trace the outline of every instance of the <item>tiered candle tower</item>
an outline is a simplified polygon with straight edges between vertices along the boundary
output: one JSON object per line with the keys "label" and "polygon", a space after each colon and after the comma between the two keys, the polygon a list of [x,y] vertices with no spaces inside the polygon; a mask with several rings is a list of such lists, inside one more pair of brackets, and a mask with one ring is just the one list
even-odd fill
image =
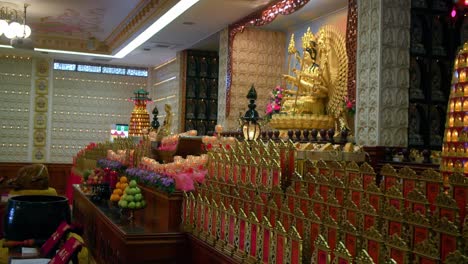
{"label": "tiered candle tower", "polygon": [[442,150],[442,157],[441,170],[446,184],[449,180],[450,176],[455,172],[462,173],[468,178],[468,41],[459,52],[455,60],[452,81],[451,90],[447,110],[446,125]]}
{"label": "tiered candle tower", "polygon": [[142,136],[145,129],[149,129],[150,125],[150,119],[149,114],[146,108],[147,102],[152,100],[148,96],[149,92],[148,92],[143,89],[139,89],[134,91],[134,97],[130,98],[134,103],[134,108],[131,115],[129,130],[129,136]]}

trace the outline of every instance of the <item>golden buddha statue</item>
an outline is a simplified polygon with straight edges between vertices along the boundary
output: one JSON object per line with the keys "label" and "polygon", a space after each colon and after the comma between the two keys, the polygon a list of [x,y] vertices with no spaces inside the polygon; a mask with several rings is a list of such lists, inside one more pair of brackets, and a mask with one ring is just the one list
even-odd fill
{"label": "golden buddha statue", "polygon": [[290,74],[282,75],[290,88],[284,91],[285,95],[282,100],[282,106],[281,113],[277,115],[273,115],[270,124],[273,128],[282,129],[323,129],[334,128],[338,131],[344,127],[348,128],[344,112],[344,99],[346,95],[347,87],[347,60],[345,40],[341,34],[330,26],[325,26],[320,29],[318,33],[314,35],[309,28],[302,38],[302,57],[295,48],[294,35],[292,35],[288,50],[289,55],[288,62],[289,66],[292,54],[300,67],[289,70]]}

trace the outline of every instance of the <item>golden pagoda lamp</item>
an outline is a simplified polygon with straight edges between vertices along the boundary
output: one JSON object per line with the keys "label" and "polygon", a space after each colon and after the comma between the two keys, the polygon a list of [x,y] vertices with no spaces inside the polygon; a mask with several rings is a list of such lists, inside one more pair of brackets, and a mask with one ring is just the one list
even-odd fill
{"label": "golden pagoda lamp", "polygon": [[257,140],[261,132],[260,125],[256,122],[261,119],[257,111],[255,110],[256,106],[255,101],[257,98],[257,94],[253,85],[252,85],[246,97],[249,99],[249,103],[248,108],[249,108],[241,119],[243,120],[242,130],[244,137],[244,139],[248,141]]}

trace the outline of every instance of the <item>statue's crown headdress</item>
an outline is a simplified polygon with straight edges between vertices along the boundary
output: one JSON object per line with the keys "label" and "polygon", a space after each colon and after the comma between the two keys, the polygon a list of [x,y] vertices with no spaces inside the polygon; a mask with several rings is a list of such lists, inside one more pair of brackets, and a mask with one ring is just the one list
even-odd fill
{"label": "statue's crown headdress", "polygon": [[303,35],[302,39],[302,43],[303,49],[305,49],[311,46],[311,42],[316,42],[316,38],[311,31],[310,26],[307,30],[307,32]]}

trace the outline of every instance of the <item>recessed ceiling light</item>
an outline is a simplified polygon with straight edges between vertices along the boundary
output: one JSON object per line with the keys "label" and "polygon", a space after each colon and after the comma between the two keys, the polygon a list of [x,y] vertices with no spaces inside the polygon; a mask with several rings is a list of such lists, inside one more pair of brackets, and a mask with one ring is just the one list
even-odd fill
{"label": "recessed ceiling light", "polygon": [[183,22],[182,24],[187,25],[193,25],[196,23],[189,21],[185,21],[187,22]]}
{"label": "recessed ceiling light", "polygon": [[169,10],[165,13],[151,25],[139,35],[123,48],[114,56],[117,58],[122,58],[138,47],[149,39],[187,10],[200,0],[181,0]]}

